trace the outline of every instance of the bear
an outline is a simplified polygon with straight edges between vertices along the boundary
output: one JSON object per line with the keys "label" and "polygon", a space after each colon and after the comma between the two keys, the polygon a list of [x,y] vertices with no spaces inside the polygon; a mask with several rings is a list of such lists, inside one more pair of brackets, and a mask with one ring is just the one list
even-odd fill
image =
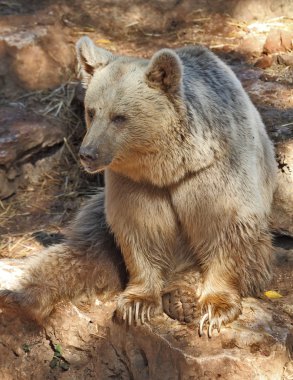
{"label": "bear", "polygon": [[[18,304],[35,316],[45,317],[60,299],[71,299],[87,291],[118,292],[115,320],[129,324],[142,324],[167,308],[162,295],[168,293],[170,302],[177,298],[172,296],[186,285],[186,278],[198,280],[193,297],[200,315],[199,335],[206,329],[210,338],[214,329],[235,320],[241,312],[241,298],[247,296],[257,296],[263,291],[271,276],[272,243],[269,228],[270,211],[276,182],[276,164],[273,147],[259,113],[232,70],[207,48],[200,46],[189,46],[178,49],[160,49],[150,60],[116,55],[95,45],[89,37],[82,37],[77,43],[76,48],[85,94],[86,133],[78,153],[83,167],[89,173],[104,172],[105,188],[103,192],[95,195],[81,211],[72,225],[63,244],[50,248],[45,257],[31,258],[22,286],[18,291],[1,290],[0,303],[12,306]],[[109,283],[108,273],[114,278]],[[61,272],[60,282],[55,280]]]}

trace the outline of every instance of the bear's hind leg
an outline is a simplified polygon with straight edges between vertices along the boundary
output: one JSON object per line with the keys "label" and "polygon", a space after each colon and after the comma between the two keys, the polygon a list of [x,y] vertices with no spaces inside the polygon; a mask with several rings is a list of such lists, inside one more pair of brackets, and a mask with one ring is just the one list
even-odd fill
{"label": "bear's hind leg", "polygon": [[169,279],[164,286],[162,293],[163,310],[170,318],[186,323],[191,323],[199,318],[197,291],[201,281],[201,276],[198,268],[193,266],[187,269],[186,269],[181,272],[171,275]]}
{"label": "bear's hind leg", "polygon": [[73,300],[85,294],[101,293],[105,292],[112,293],[117,293],[125,287],[126,279],[126,271],[122,256],[116,245],[105,221],[103,193],[93,197],[81,210],[69,229],[64,243],[52,246],[27,259],[23,277],[17,290],[0,289],[0,306],[9,309],[19,309],[28,316],[42,323],[51,312],[57,303],[64,300]]}

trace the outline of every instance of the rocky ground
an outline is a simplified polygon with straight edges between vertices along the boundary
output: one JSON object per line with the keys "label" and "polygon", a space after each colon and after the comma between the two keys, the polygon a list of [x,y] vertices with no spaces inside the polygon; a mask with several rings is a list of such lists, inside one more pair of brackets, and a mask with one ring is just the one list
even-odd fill
{"label": "rocky ground", "polygon": [[187,44],[198,43],[208,46],[231,65],[261,113],[271,136],[275,143],[279,168],[279,184],[275,199],[272,227],[276,235],[276,245],[274,279],[268,290],[277,291],[281,298],[248,299],[244,301],[244,313],[238,320],[210,340],[206,337],[199,338],[194,325],[183,325],[165,316],[158,317],[147,326],[126,329],[111,322],[114,300],[103,303],[97,300],[92,304],[61,305],[43,329],[17,315],[0,314],[0,379],[253,379],[293,379],[293,373],[293,212],[293,16],[292,1],[241,1],[135,1],[121,2],[112,0],[30,1],[0,1],[0,200],[0,285],[9,287],[21,272],[18,260],[59,240],[64,227],[84,198],[104,183],[101,177],[88,177],[80,170],[76,154],[83,133],[82,92],[77,82],[74,44],[80,36],[87,34],[99,45],[116,53],[149,57],[160,47],[179,47]]}

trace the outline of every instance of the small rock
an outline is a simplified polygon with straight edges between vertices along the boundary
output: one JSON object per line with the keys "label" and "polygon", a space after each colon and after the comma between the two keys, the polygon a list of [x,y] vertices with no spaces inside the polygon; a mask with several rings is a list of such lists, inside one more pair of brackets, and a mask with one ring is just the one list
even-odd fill
{"label": "small rock", "polygon": [[255,57],[259,56],[263,51],[264,42],[264,38],[261,36],[250,36],[248,37],[243,39],[240,44],[239,49],[240,53]]}
{"label": "small rock", "polygon": [[288,54],[282,54],[278,55],[277,60],[277,61],[279,64],[283,64],[287,66],[293,66],[293,54],[286,53]]}
{"label": "small rock", "polygon": [[272,66],[274,60],[272,56],[268,55],[264,55],[256,61],[255,66],[259,68],[265,69]]}
{"label": "small rock", "polygon": [[282,30],[271,30],[268,35],[265,43],[263,49],[264,53],[273,53],[283,51],[287,51],[291,49],[292,48],[293,32],[286,31]]}

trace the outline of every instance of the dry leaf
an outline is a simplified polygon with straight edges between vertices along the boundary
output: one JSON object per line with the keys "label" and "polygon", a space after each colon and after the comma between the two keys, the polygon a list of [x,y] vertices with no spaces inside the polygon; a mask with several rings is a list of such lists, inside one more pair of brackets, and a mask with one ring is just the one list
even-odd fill
{"label": "dry leaf", "polygon": [[268,290],[270,291],[267,291],[264,293],[266,297],[270,298],[271,299],[276,299],[284,297],[279,293],[278,292],[273,290]]}

